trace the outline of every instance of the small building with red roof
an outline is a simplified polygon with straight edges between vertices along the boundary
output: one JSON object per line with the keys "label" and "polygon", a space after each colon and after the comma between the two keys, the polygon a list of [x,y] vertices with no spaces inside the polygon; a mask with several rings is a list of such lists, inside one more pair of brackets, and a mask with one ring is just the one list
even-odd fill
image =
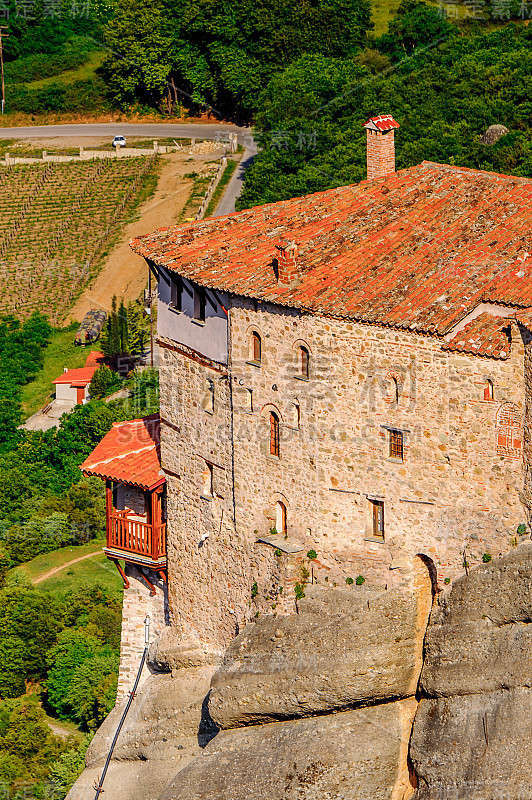
{"label": "small building with red roof", "polygon": [[84,367],[71,369],[65,368],[64,372],[52,382],[55,387],[57,403],[71,406],[84,403],[89,399],[89,387],[93,376],[97,369],[105,362],[105,358],[104,354],[98,351],[91,351],[87,357]]}

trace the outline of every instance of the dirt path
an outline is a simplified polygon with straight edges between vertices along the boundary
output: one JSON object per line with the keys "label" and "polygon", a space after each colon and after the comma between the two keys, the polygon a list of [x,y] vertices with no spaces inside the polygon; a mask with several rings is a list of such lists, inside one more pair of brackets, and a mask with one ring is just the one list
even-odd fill
{"label": "dirt path", "polygon": [[55,574],[76,563],[101,554],[101,550],[97,551],[75,559],[51,570],[41,576],[33,581],[32,582],[34,586],[46,580]]}
{"label": "dirt path", "polygon": [[85,290],[68,315],[68,319],[80,321],[91,308],[102,308],[109,312],[113,295],[127,302],[138,298],[146,286],[148,277],[146,264],[143,258],[133,253],[129,246],[129,240],[134,237],[151,232],[159,228],[176,224],[180,213],[187,202],[193,183],[191,179],[183,178],[186,173],[198,171],[205,162],[215,160],[216,154],[195,157],[182,153],[176,153],[162,157],[162,167],[156,191],[142,206],[139,211],[139,217],[124,228],[120,240],[108,256],[100,272],[93,282],[92,286]]}

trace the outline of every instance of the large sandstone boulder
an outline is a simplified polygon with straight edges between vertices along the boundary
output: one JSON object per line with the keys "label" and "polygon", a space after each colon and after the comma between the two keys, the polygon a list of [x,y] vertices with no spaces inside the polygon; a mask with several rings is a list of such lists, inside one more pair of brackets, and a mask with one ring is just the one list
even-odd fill
{"label": "large sandstone boulder", "polygon": [[346,591],[308,586],[308,597],[300,603],[300,614],[288,617],[264,617],[246,628],[229,647],[220,669],[214,674],[209,701],[209,711],[214,721],[223,729],[284,719],[301,717],[411,696],[415,695],[421,666],[422,643],[431,603],[430,590],[418,593],[409,590],[375,591],[354,590]]}
{"label": "large sandstone boulder", "polygon": [[484,694],[422,700],[416,716],[410,750],[410,754],[419,784],[415,800],[526,800],[532,796],[532,739],[530,732],[532,713],[532,690],[527,687]]}
{"label": "large sandstone boulder", "polygon": [[176,775],[159,800],[302,800],[399,800],[410,795],[411,789],[407,766],[407,748],[416,701],[409,699],[403,701],[314,718],[276,723],[219,733],[207,746],[202,754]]}
{"label": "large sandstone boulder", "polygon": [[447,696],[492,692],[504,687],[532,686],[532,628],[528,623],[532,621],[532,542],[526,542],[504,557],[485,565],[456,581],[451,591],[433,610],[425,641],[425,659],[421,679],[423,693],[430,696]]}
{"label": "large sandstone boulder", "polygon": [[[205,701],[213,668],[180,670],[178,680],[168,674],[152,675],[143,685],[132,704],[116,746],[104,784],[105,796],[114,800],[156,800],[177,770],[197,756],[208,741],[218,732],[209,717]],[[127,700],[125,697],[112,711],[98,731],[86,755],[86,768],[68,795],[68,800],[86,800],[95,794],[89,790],[99,778]]]}
{"label": "large sandstone boulder", "polygon": [[429,696],[421,701],[413,729],[410,753],[419,784],[415,800],[496,800],[522,800],[532,797],[532,739],[529,734],[532,715],[532,629],[532,543],[526,542],[504,557],[483,566],[457,581],[448,595],[442,598],[432,614],[425,642],[426,653],[421,682],[422,692]]}

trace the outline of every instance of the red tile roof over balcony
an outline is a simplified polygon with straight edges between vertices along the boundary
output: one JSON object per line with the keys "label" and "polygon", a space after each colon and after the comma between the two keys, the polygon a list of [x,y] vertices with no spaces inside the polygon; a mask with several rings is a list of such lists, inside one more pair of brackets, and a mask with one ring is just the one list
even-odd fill
{"label": "red tile roof over balcony", "polygon": [[[439,335],[445,334],[482,301],[524,308],[532,307],[532,180],[426,162],[380,179],[263,206],[224,217],[199,221],[186,226],[163,229],[131,241],[132,248],[148,259],[206,287],[313,312]],[[297,242],[297,278],[290,285],[278,285],[274,271],[275,245],[283,235]]]}
{"label": "red tile roof over balcony", "polygon": [[124,422],[114,423],[111,429],[80,467],[85,475],[93,475],[105,479],[121,482],[150,490],[165,482],[160,463],[160,422],[158,413],[144,418]]}

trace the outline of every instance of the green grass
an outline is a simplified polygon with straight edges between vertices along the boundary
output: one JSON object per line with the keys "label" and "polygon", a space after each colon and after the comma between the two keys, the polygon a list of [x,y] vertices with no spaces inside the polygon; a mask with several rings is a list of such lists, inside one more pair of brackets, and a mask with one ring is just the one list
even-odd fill
{"label": "green grass", "polygon": [[64,84],[68,84],[73,83],[79,80],[86,80],[92,77],[103,62],[107,54],[105,51],[94,51],[89,54],[86,62],[78,68],[66,71],[58,75],[43,79],[29,82],[24,85],[29,89],[40,89],[55,83]]}
{"label": "green grass", "polygon": [[[64,367],[75,368],[83,366],[91,347],[75,347],[74,338],[78,323],[63,329],[54,329],[50,342],[45,351],[43,368],[37,373],[34,379],[23,387],[22,394],[22,409],[25,420],[53,398],[55,392],[51,381],[62,373]],[[99,344],[95,343],[92,348],[97,350]]]}
{"label": "green grass", "polygon": [[117,598],[121,600],[123,585],[122,580],[114,564],[102,553],[89,559],[76,563],[37,585],[38,589],[46,591],[56,596],[62,596],[82,582],[96,585],[103,589],[107,589],[113,592]]}
{"label": "green grass", "polygon": [[222,176],[212,196],[205,213],[205,217],[209,216],[215,211],[222,196],[237,166],[238,162],[229,158]]}
{"label": "green grass", "polygon": [[[114,593],[121,600],[123,586],[121,578],[114,564],[108,560],[101,550],[105,543],[105,539],[97,539],[85,545],[74,547],[66,547],[38,556],[32,560],[10,570],[8,576],[18,572],[26,575],[33,582],[55,568],[65,567],[51,577],[36,584],[37,589],[47,591],[56,596],[62,596],[81,582],[95,584]],[[90,554],[97,553],[92,557],[67,566],[73,560]]]}
{"label": "green grass", "polygon": [[374,33],[377,37],[383,34],[388,30],[389,21],[394,17],[401,0],[373,0],[372,5],[372,20],[374,24]]}
{"label": "green grass", "polygon": [[65,547],[36,557],[30,561],[16,567],[9,571],[8,576],[16,572],[22,572],[33,581],[41,577],[51,570],[60,567],[76,558],[82,557],[91,553],[99,553],[106,541],[102,538],[91,541],[87,545]]}

